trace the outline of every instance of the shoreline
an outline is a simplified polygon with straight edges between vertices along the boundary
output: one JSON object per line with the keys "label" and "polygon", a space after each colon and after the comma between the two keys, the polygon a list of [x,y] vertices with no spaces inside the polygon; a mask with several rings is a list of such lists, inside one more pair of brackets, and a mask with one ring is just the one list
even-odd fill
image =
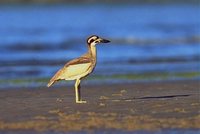
{"label": "shoreline", "polygon": [[24,131],[61,131],[61,132],[98,130],[100,129],[107,130],[112,129],[116,130],[129,131],[145,130],[150,131],[166,129],[200,129],[200,125],[198,122],[200,121],[199,110],[200,106],[199,93],[200,82],[197,80],[191,80],[185,81],[183,81],[145,82],[122,84],[88,85],[82,86],[82,98],[88,101],[86,104],[76,104],[75,101],[73,86],[48,88],[43,87],[27,89],[16,89],[0,90],[0,104],[2,108],[0,110],[0,131],[13,131],[17,130]]}
{"label": "shoreline", "polygon": [[[178,72],[168,73],[164,72],[164,73],[153,73],[125,74],[115,74],[106,76],[104,75],[93,75],[85,79],[81,82],[81,85],[100,85],[104,84],[108,85],[111,84],[115,85],[120,84],[141,83],[163,82],[184,81],[196,81],[200,80],[200,71],[195,71],[197,72]],[[11,79],[0,79],[0,90],[11,89],[39,88],[42,87],[46,88],[46,82],[47,84],[50,78],[45,77],[43,78],[31,78],[27,79],[23,78]],[[53,86],[56,88],[61,88],[65,86],[72,86],[74,85],[74,81],[60,81],[58,85],[56,84]]]}

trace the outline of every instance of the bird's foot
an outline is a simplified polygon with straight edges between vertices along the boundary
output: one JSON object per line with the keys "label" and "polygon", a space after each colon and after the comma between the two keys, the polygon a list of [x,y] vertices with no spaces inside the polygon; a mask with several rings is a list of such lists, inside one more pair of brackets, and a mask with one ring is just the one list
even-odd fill
{"label": "bird's foot", "polygon": [[76,103],[87,103],[87,101],[81,100],[76,100]]}

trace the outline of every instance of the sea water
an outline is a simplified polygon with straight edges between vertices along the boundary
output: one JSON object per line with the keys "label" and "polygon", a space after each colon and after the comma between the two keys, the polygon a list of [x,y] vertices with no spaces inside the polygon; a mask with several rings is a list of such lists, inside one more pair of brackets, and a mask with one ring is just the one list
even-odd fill
{"label": "sea water", "polygon": [[[117,82],[120,81],[137,80],[134,76],[142,74],[165,74],[163,75],[175,74],[168,79],[180,78],[183,76],[189,76],[187,79],[199,78],[200,58],[200,18],[198,5],[180,5],[176,4],[158,5],[133,5],[135,4],[123,5],[99,5],[95,4],[89,5],[80,5],[26,5],[0,6],[0,81],[1,87],[12,85],[23,84],[23,79],[27,85],[37,85],[40,81],[44,81],[41,85],[45,85],[48,79],[69,60],[78,57],[87,51],[87,47],[86,40],[88,36],[95,34],[110,40],[112,43],[97,45],[98,56],[97,59],[97,66],[91,79],[97,78],[98,82],[108,76],[112,80],[118,77]],[[143,76],[148,80],[154,78],[147,76]],[[163,76],[157,78],[162,80]]]}

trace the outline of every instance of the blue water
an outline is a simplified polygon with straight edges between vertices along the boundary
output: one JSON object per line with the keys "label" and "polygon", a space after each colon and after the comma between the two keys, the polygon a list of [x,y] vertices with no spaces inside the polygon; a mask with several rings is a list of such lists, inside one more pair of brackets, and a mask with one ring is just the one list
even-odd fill
{"label": "blue water", "polygon": [[106,75],[113,74],[129,74],[149,72],[190,72],[199,71],[200,65],[200,20],[199,7],[195,5],[110,5],[97,5],[76,5],[37,6],[0,6],[0,80],[4,79],[31,78],[49,78],[70,59],[77,57],[87,51],[86,42],[86,38],[92,34],[96,34],[107,39],[111,40],[111,44],[102,45],[98,45],[98,63],[96,68],[94,74]]}

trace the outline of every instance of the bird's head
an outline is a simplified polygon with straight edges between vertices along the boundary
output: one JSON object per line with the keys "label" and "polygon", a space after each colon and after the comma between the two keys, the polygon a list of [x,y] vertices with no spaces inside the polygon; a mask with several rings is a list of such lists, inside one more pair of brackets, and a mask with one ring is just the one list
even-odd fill
{"label": "bird's head", "polygon": [[88,45],[93,46],[94,46],[99,43],[109,43],[110,41],[99,37],[95,35],[91,35],[93,36],[90,36],[87,40]]}

